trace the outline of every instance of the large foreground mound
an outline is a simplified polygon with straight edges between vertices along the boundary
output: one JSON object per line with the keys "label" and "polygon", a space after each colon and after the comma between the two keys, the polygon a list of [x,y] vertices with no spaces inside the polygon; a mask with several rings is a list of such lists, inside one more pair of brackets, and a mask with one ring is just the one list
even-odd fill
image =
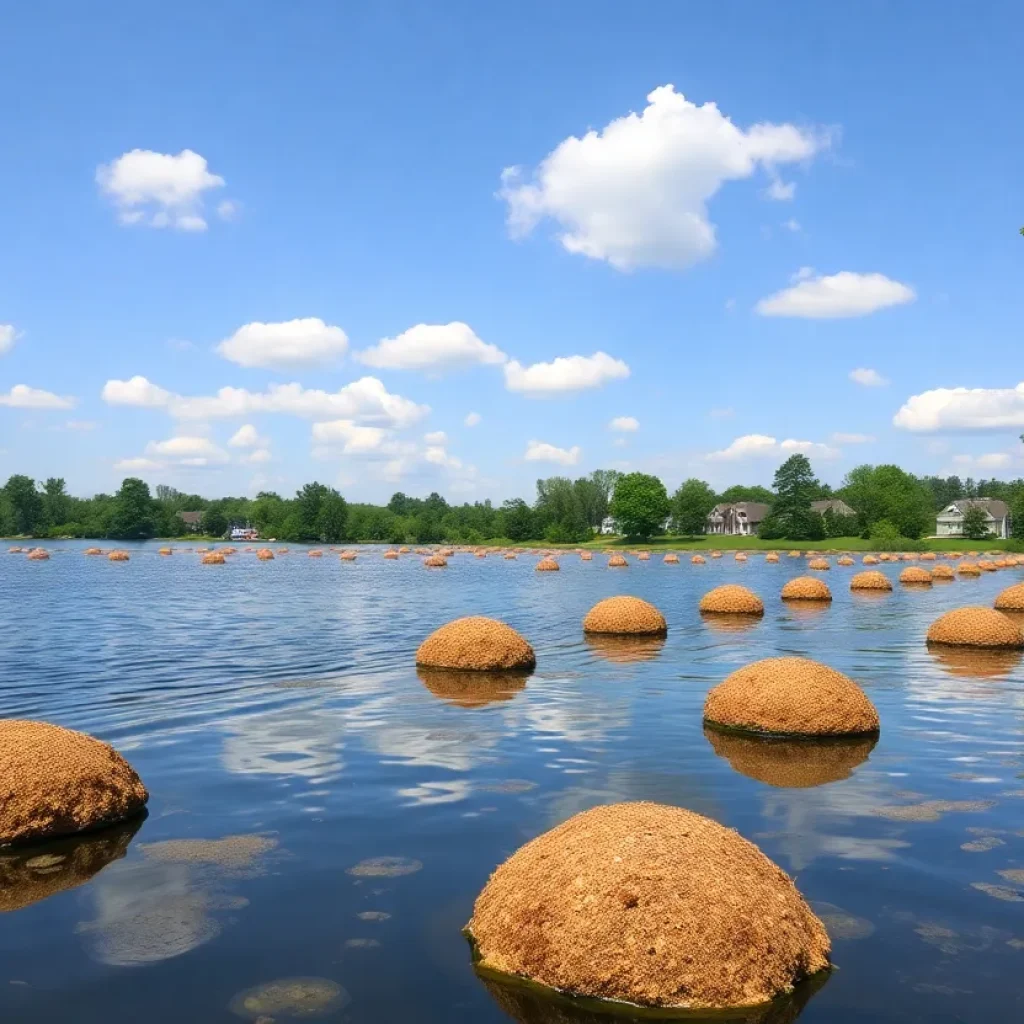
{"label": "large foreground mound", "polygon": [[583,621],[583,632],[606,634],[629,635],[664,635],[667,630],[666,620],[656,607],[640,598],[629,596],[615,596],[600,601],[588,612]]}
{"label": "large foreground mound", "polygon": [[819,579],[810,577],[798,577],[787,582],[781,592],[781,599],[786,600],[799,600],[829,602],[833,599],[828,585]]}
{"label": "large foreground mound", "polygon": [[549,556],[546,556],[540,560],[535,567],[535,571],[560,571],[560,567],[557,561],[553,558]]}
{"label": "large foreground mound", "polygon": [[714,614],[739,614],[760,616],[764,614],[764,605],[760,598],[745,586],[732,584],[727,584],[715,588],[703,596],[699,605],[700,612]]}
{"label": "large foreground mound", "polygon": [[753,845],[728,828],[684,809],[649,803],[625,803],[599,807],[577,815],[522,847],[497,869],[477,900],[468,929],[483,968],[524,977],[562,992],[653,1006],[701,1008],[751,1006],[764,1003],[829,966],[830,943],[825,928],[804,901],[788,876]]}
{"label": "large foreground mound", "polygon": [[893,589],[891,581],[885,574],[877,570],[871,570],[858,573],[853,576],[850,583],[850,590],[866,590],[889,591]]}
{"label": "large foreground mound", "polygon": [[1002,591],[997,597],[994,605],[995,609],[1002,611],[1024,612],[1024,583],[1020,583],[1009,587]]}
{"label": "large foreground mound", "polygon": [[705,723],[725,728],[761,734],[818,736],[861,735],[878,733],[879,719],[876,709],[858,685],[842,673],[813,660],[797,657],[781,657],[761,660],[735,671],[709,693],[704,706]]}
{"label": "large foreground mound", "polygon": [[980,606],[969,606],[948,612],[932,623],[927,632],[927,643],[972,647],[1017,649],[1024,648],[1024,633],[1011,619],[1000,611]]}
{"label": "large foreground mound", "polygon": [[901,573],[899,579],[901,583],[906,585],[929,586],[933,583],[931,571],[923,568],[910,566],[904,569]]}
{"label": "large foreground mound", "polygon": [[149,797],[145,787],[131,766],[109,745],[82,733],[35,721],[9,719],[0,721],[0,845],[37,841],[87,831],[131,818],[143,809]]}
{"label": "large foreground mound", "polygon": [[529,643],[513,628],[499,621],[481,616],[474,616],[455,620],[439,628],[422,643],[416,654],[416,663],[421,666],[448,669],[486,671],[515,669],[530,670],[536,665],[535,653]]}

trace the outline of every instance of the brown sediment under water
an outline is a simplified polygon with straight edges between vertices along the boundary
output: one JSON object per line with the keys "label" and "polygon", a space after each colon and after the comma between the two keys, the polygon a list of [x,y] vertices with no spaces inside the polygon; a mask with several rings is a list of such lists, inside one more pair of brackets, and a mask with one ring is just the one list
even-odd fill
{"label": "brown sediment under water", "polygon": [[[919,591],[898,585],[875,600],[831,579],[832,603],[809,611],[780,599],[785,583],[808,572],[804,559],[723,558],[665,566],[659,553],[621,573],[564,552],[558,574],[535,573],[536,557],[479,558],[457,549],[443,572],[424,572],[421,556],[385,560],[386,546],[359,548],[356,562],[310,558],[302,547],[269,565],[241,552],[219,573],[201,568],[198,557],[161,558],[159,543],[124,545],[131,561],[114,570],[104,558],[83,558],[83,542],[51,541],[47,563],[13,556],[0,564],[0,716],[51,722],[97,736],[126,757],[149,791],[148,815],[107,831],[0,851],[0,1021],[72,1020],[80,1024],[320,1020],[344,1022],[595,1024],[655,1019],[742,1020],[761,1024],[871,1024],[1008,1021],[1024,1016],[1020,982],[1024,945],[1024,654],[927,645],[928,626],[946,612],[967,605],[992,607],[999,592],[1024,579],[1022,566]],[[479,974],[461,931],[492,871],[525,843],[593,805],[637,799],[684,807],[737,830],[789,874],[828,929],[836,972],[765,1008],[686,1016],[571,998]],[[879,736],[824,743],[705,731],[701,714],[708,692],[736,670],[763,658],[812,658],[854,679],[880,713]],[[439,624],[476,614],[507,622],[537,654],[533,674],[416,670],[416,650]],[[641,597],[665,616],[666,636],[584,636],[581,620],[602,598]],[[764,601],[764,616],[700,615],[700,597],[725,583],[747,586]],[[873,566],[896,584],[903,562]]]}

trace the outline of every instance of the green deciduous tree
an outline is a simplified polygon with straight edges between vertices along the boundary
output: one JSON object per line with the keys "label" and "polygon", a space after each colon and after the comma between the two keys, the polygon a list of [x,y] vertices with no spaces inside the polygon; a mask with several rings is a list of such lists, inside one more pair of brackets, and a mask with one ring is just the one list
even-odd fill
{"label": "green deciduous tree", "polygon": [[204,510],[202,520],[202,531],[209,536],[218,537],[223,536],[227,530],[228,526],[227,517],[219,506],[214,505]]}
{"label": "green deciduous tree", "polygon": [[117,539],[136,540],[147,539],[154,536],[156,531],[156,508],[147,484],[139,478],[126,478],[114,498],[113,508],[108,527],[110,536]]}
{"label": "green deciduous tree", "polygon": [[708,516],[717,503],[717,496],[707,483],[695,478],[690,478],[680,485],[672,497],[672,525],[676,533],[688,535],[696,535],[705,533]]}
{"label": "green deciduous tree", "polygon": [[46,480],[43,486],[43,501],[46,520],[51,527],[68,523],[70,519],[71,500],[67,492],[64,478],[50,478]]}
{"label": "green deciduous tree", "polygon": [[42,533],[45,528],[45,512],[43,500],[33,479],[24,475],[12,475],[3,488],[10,509],[15,534],[29,534]]}
{"label": "green deciduous tree", "polygon": [[[325,543],[338,543],[346,539],[347,514],[348,510],[346,500],[335,490],[330,488],[321,500],[316,525],[318,539]],[[378,510],[381,514],[382,523],[381,540],[385,539],[389,515],[383,510]]]}
{"label": "green deciduous tree", "polygon": [[525,500],[516,498],[504,501],[501,509],[504,519],[506,536],[513,541],[524,541],[535,537],[533,520],[534,516],[532,510]]}
{"label": "green deciduous tree", "polygon": [[721,493],[718,497],[721,503],[732,503],[748,501],[762,503],[771,505],[774,501],[775,495],[765,487],[758,485],[751,486],[733,485]]}
{"label": "green deciduous tree", "polygon": [[962,532],[964,537],[971,540],[982,540],[989,536],[991,532],[989,527],[985,510],[979,506],[971,505],[965,511],[962,520]]}
{"label": "green deciduous tree", "polygon": [[815,477],[809,460],[802,454],[793,454],[776,471],[774,478],[775,499],[771,511],[762,523],[761,535],[768,539],[813,540],[824,539],[826,532],[826,526],[821,516],[812,510],[811,502],[818,499],[821,492],[821,486]]}
{"label": "green deciduous tree", "polygon": [[624,475],[617,481],[610,505],[610,514],[616,522],[620,531],[628,537],[642,539],[650,537],[662,531],[671,510],[669,499],[664,485],[660,479],[651,475],[635,472]]}
{"label": "green deciduous tree", "polygon": [[[911,475],[894,465],[864,466],[851,470],[844,481],[840,496],[856,511],[862,532],[869,535],[872,525],[882,519],[888,519],[903,537],[916,539],[935,530],[935,512],[932,491]],[[965,481],[965,490],[973,481]]]}

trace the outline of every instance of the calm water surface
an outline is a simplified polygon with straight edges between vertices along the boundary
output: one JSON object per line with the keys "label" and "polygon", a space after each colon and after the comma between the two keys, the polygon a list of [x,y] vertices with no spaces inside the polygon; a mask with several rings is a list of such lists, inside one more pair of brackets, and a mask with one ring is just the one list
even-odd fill
{"label": "calm water surface", "polygon": [[[50,562],[0,555],[0,716],[39,718],[94,733],[123,751],[151,791],[150,814],[142,825],[67,845],[41,859],[0,858],[0,1020],[91,1024],[236,1021],[261,1015],[240,993],[283,978],[325,978],[323,1018],[359,1024],[510,1020],[474,973],[461,930],[490,871],[521,844],[578,811],[605,802],[645,798],[684,806],[736,828],[788,871],[831,928],[837,970],[801,1013],[800,1022],[1008,1022],[1024,1019],[1024,678],[1020,661],[936,658],[923,645],[927,624],[948,607],[992,601],[1022,570],[873,598],[848,593],[849,568],[827,573],[836,600],[822,612],[783,607],[776,595],[802,561],[662,565],[658,556],[620,571],[565,555],[560,574],[535,573],[533,559],[454,557],[446,570],[426,570],[415,555],[394,563],[365,548],[355,563],[310,559],[298,548],[268,564],[240,552],[225,566],[200,566],[194,553],[161,558],[153,545],[137,546],[125,565],[82,556],[82,544],[52,545]],[[704,737],[700,710],[707,690],[740,664],[781,653],[817,657],[860,681],[882,714],[881,739],[827,754]],[[476,613],[501,617],[524,633],[538,652],[538,671],[497,694],[416,675],[413,653],[429,631],[457,616]],[[637,651],[586,643],[579,622],[595,600],[620,592],[652,600],[669,619],[668,640]],[[696,601],[711,585],[744,581],[766,599],[767,615],[751,627],[729,628],[701,622]],[[272,1006],[265,1019],[299,1019]]]}

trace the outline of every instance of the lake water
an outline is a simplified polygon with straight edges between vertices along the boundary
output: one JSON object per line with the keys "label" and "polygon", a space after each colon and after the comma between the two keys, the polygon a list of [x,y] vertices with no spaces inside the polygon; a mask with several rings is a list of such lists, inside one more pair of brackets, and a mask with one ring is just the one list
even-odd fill
{"label": "lake water", "polygon": [[[1024,577],[1021,568],[880,597],[850,595],[850,567],[824,573],[836,600],[820,612],[783,606],[777,594],[803,560],[662,564],[658,555],[618,571],[565,553],[560,573],[537,573],[529,554],[514,561],[457,554],[445,570],[427,570],[414,554],[392,562],[365,548],[354,563],[309,558],[299,547],[267,564],[240,552],[225,566],[200,566],[196,553],[160,558],[156,545],[133,546],[128,564],[84,557],[80,543],[50,544],[50,562],[0,555],[0,716],[40,718],[93,733],[122,750],[151,790],[148,818],[140,825],[19,858],[0,855],[0,1020],[115,1024],[295,1020],[258,986],[283,979],[323,979],[303,990],[330,1019],[358,1024],[489,1024],[510,1019],[474,972],[461,930],[490,871],[521,844],[576,812],[600,803],[643,798],[684,806],[736,828],[788,871],[831,928],[836,971],[800,1014],[801,1024],[888,1022],[1005,1022],[1024,1019],[1024,676],[1019,659],[938,658],[924,647],[926,626],[945,609],[972,603],[990,605],[997,591]],[[700,713],[706,691],[739,665],[781,653],[823,660],[859,681],[881,712],[881,739],[837,754],[705,738]],[[419,678],[413,664],[418,642],[443,622],[465,614],[495,615],[518,628],[537,649],[537,672],[497,695]],[[619,592],[643,596],[661,608],[671,628],[666,642],[636,650],[585,643],[580,619],[596,600]],[[698,597],[720,582],[744,582],[766,599],[765,619],[738,629],[702,622]],[[533,1024],[574,1019],[523,1000],[519,1013]]]}

